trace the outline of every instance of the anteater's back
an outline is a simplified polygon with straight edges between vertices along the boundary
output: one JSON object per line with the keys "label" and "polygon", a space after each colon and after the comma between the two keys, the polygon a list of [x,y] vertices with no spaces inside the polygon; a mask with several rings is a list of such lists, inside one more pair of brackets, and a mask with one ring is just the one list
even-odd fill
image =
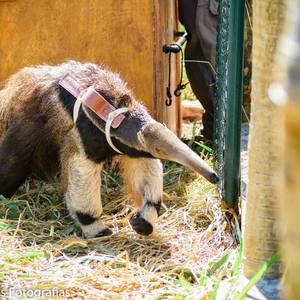
{"label": "anteater's back", "polygon": [[[56,119],[53,115],[58,114],[63,111],[59,99],[58,82],[65,74],[70,73],[74,75],[78,80],[82,88],[86,88],[90,86],[95,86],[96,90],[111,91],[111,97],[117,101],[124,95],[130,95],[131,93],[127,87],[125,82],[121,80],[118,75],[107,70],[98,65],[90,63],[80,63],[73,61],[69,61],[60,65],[56,66],[41,65],[22,69],[3,83],[0,93],[0,135],[1,137],[12,121],[14,121],[14,117],[17,112],[27,111],[30,112],[30,107],[39,105],[39,109],[41,113],[49,113],[49,110],[55,110],[52,114],[54,123],[53,125],[57,124]],[[59,115],[59,124],[69,127],[71,120],[70,115]],[[61,124],[65,120],[69,124]],[[115,103],[117,107],[119,103]]]}
{"label": "anteater's back", "polygon": [[44,81],[44,88],[49,87],[49,84],[45,84],[44,80],[48,77],[49,78],[48,72],[49,68],[47,67],[43,67],[41,68],[26,68],[21,70],[15,74],[11,76],[8,80],[2,83],[0,93],[0,137],[4,134],[12,122],[16,121],[16,117],[20,117],[21,113],[19,115],[20,110],[24,109],[25,106],[31,106],[30,101],[32,101],[33,95],[40,89]]}
{"label": "anteater's back", "polygon": [[124,101],[129,101],[126,105],[130,105],[131,97],[130,90],[126,87],[126,83],[120,79],[118,75],[107,70],[98,65],[89,63],[81,63],[70,61],[60,65],[54,66],[43,65],[23,69],[12,76],[3,84],[3,88],[0,92],[0,147],[6,140],[9,144],[7,152],[12,153],[12,149],[21,145],[24,149],[24,155],[32,157],[32,163],[31,167],[34,169],[43,169],[56,159],[69,131],[74,127],[72,116],[72,108],[75,102],[68,96],[69,101],[67,105],[59,82],[67,73],[71,73],[78,81],[82,90],[92,85],[98,91],[103,91],[115,106],[124,105]]}

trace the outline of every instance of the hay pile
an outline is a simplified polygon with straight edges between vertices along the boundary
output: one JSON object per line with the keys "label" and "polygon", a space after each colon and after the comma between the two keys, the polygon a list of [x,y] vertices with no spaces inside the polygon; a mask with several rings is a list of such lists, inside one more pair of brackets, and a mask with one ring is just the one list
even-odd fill
{"label": "hay pile", "polygon": [[[143,237],[136,234],[128,224],[132,209],[129,201],[120,185],[121,179],[110,170],[103,171],[103,182],[102,197],[104,209],[103,219],[114,231],[114,236],[85,240],[81,239],[79,229],[67,214],[57,183],[47,184],[39,182],[27,182],[15,197],[9,200],[4,198],[0,199],[0,297],[7,299],[7,295],[19,288],[25,288],[31,290],[47,291],[52,289],[52,295],[44,294],[44,299],[61,299],[65,296],[72,299],[209,299],[212,295],[216,283],[231,276],[228,270],[232,265],[231,251],[236,248],[234,222],[231,212],[222,208],[214,187],[201,178],[179,166],[169,163],[165,166],[164,185],[164,202],[163,213],[159,220],[157,233],[149,237]],[[227,264],[221,264],[218,259],[224,259],[225,252]]]}

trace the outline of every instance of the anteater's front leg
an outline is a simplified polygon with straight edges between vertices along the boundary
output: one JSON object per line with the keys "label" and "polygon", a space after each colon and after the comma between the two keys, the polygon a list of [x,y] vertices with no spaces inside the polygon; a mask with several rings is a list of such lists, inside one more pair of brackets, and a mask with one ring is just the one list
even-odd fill
{"label": "anteater's front leg", "polygon": [[125,156],[122,158],[124,166],[124,176],[125,182],[128,192],[132,197],[138,210],[136,214],[131,218],[130,223],[136,232],[143,235],[148,235],[152,233],[157,221],[162,200],[163,184],[163,174],[161,162],[157,159],[143,158],[130,158]]}
{"label": "anteater's front leg", "polygon": [[102,165],[89,160],[83,153],[76,153],[69,157],[64,168],[63,173],[65,182],[67,185],[66,194],[65,192],[66,203],[71,215],[78,221],[83,231],[83,235],[87,238],[97,237],[112,234],[112,231],[105,226],[101,219],[102,209],[101,196],[100,192],[101,186],[101,174],[100,174]]}

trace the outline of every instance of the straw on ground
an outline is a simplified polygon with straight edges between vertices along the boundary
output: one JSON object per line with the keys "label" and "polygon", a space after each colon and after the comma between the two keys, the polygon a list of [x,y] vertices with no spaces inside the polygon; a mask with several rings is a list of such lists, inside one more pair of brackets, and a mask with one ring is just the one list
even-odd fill
{"label": "straw on ground", "polygon": [[121,179],[117,174],[107,168],[103,173],[103,182],[102,197],[104,205],[104,220],[115,231],[113,236],[87,240],[81,239],[78,227],[66,213],[60,190],[56,183],[27,182],[13,199],[0,198],[0,272],[1,290],[7,292],[11,288],[24,288],[38,290],[53,288],[66,291],[69,299],[166,299],[209,299],[213,294],[219,281],[232,280],[232,274],[228,271],[234,263],[236,246],[232,212],[222,208],[214,187],[201,178],[173,163],[169,163],[165,166],[164,185],[164,198],[163,213],[159,219],[157,231],[154,235],[146,238],[135,233],[128,224],[132,209],[130,202],[122,188]]}

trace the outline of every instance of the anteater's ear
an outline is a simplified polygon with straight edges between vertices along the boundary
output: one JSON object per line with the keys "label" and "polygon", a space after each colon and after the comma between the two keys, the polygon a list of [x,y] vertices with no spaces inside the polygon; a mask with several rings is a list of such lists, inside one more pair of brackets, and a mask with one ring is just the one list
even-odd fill
{"label": "anteater's ear", "polygon": [[129,95],[126,94],[119,97],[119,98],[115,100],[117,102],[117,106],[118,108],[125,107],[131,107],[132,105],[132,101]]}

